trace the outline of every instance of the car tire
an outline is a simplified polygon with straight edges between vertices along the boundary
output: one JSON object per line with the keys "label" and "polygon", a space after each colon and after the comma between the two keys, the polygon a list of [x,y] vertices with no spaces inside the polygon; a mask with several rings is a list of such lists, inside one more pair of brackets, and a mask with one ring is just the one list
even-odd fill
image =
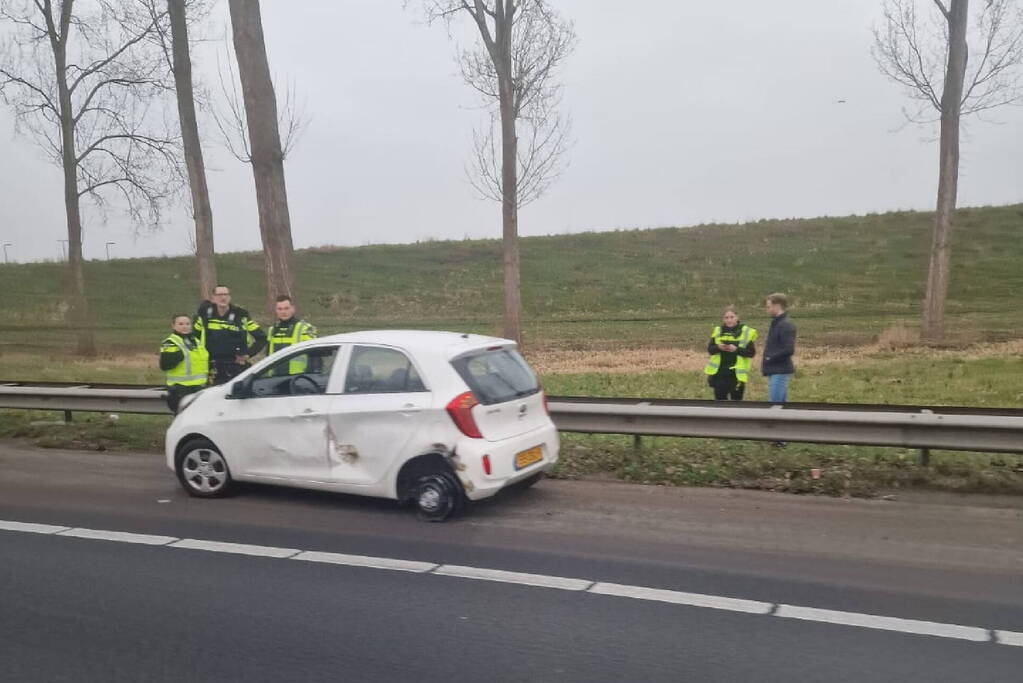
{"label": "car tire", "polygon": [[189,495],[200,498],[213,498],[227,496],[234,490],[234,482],[227,463],[218,448],[209,439],[200,438],[190,440],[181,446],[176,461],[175,471],[182,486]]}
{"label": "car tire", "polygon": [[412,499],[417,508],[419,518],[424,521],[433,522],[443,522],[462,509],[465,498],[460,485],[451,472],[439,471],[420,475],[416,480],[413,489]]}
{"label": "car tire", "polygon": [[510,488],[522,491],[526,490],[532,487],[545,477],[545,472],[539,472],[511,485]]}

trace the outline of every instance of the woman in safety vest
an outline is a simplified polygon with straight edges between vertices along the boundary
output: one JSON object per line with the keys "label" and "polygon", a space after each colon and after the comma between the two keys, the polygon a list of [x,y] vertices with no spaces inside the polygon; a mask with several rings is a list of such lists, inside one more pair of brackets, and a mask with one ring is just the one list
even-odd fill
{"label": "woman in safety vest", "polygon": [[708,378],[708,383],[714,390],[714,399],[720,401],[729,399],[738,401],[742,400],[755,352],[754,342],[758,336],[756,330],[742,323],[739,319],[734,307],[729,306],[723,311],[722,324],[713,329],[708,347],[709,360],[704,370]]}
{"label": "woman in safety vest", "polygon": [[172,317],[172,333],[161,343],[159,366],[166,374],[167,393],[166,400],[172,412],[176,413],[181,399],[186,395],[197,392],[206,387],[209,377],[209,355],[207,349],[193,333],[192,319],[189,315],[179,314]]}

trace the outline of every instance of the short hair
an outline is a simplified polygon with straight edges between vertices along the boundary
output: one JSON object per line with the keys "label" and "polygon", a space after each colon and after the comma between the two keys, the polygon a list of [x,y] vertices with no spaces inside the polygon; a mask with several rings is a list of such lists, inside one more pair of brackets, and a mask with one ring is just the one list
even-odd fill
{"label": "short hair", "polygon": [[286,301],[290,303],[293,303],[292,299],[290,295],[284,294],[276,296],[275,301],[278,303]]}
{"label": "short hair", "polygon": [[788,302],[787,296],[782,293],[772,293],[766,297],[766,301],[770,303],[779,305],[783,310],[787,310]]}
{"label": "short hair", "polygon": [[734,305],[728,305],[723,309],[722,314],[722,315],[726,313],[730,312],[736,315],[738,315],[736,308]]}
{"label": "short hair", "polygon": [[184,313],[177,313],[172,316],[172,323],[176,322],[178,318],[188,318],[191,323],[192,316],[188,314]]}
{"label": "short hair", "polygon": [[[216,293],[217,288],[222,288],[230,290],[229,286],[222,284],[219,283],[215,285],[213,289],[213,293]],[[229,290],[228,293],[229,295]]]}

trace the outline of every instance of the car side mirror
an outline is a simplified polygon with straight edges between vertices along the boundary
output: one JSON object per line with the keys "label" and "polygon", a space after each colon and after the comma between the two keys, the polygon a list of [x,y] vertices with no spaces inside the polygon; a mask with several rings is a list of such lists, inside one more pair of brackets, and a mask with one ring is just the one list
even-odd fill
{"label": "car side mirror", "polygon": [[246,398],[252,396],[252,377],[248,377],[244,379],[236,382],[232,386],[229,398],[236,399]]}

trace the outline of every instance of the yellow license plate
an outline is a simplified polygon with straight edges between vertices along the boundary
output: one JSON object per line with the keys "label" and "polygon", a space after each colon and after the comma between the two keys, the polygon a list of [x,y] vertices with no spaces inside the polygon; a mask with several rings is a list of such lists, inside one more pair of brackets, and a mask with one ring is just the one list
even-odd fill
{"label": "yellow license plate", "polygon": [[518,470],[540,461],[543,459],[542,447],[538,446],[521,452],[516,455],[515,460],[515,469]]}

